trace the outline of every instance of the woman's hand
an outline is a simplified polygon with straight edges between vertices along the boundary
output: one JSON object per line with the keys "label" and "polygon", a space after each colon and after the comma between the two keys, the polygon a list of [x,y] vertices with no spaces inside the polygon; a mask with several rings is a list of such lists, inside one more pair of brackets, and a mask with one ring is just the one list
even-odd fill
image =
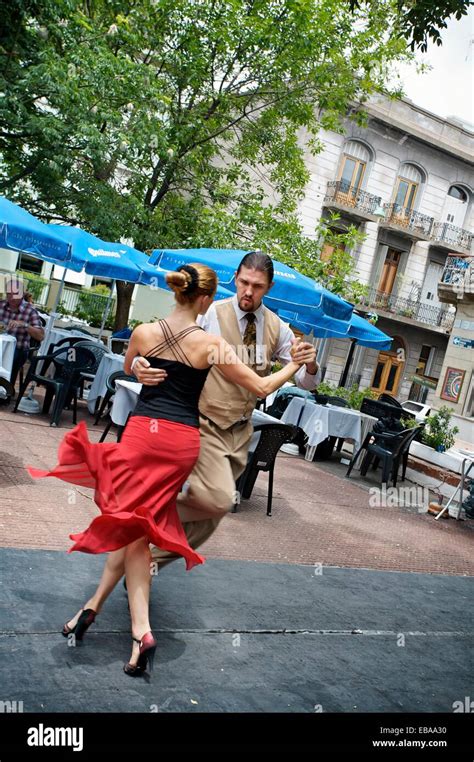
{"label": "woman's hand", "polygon": [[132,374],[136,376],[138,381],[144,385],[149,385],[153,386],[158,384],[167,378],[167,373],[164,369],[152,368],[147,359],[143,357],[139,357],[133,364]]}

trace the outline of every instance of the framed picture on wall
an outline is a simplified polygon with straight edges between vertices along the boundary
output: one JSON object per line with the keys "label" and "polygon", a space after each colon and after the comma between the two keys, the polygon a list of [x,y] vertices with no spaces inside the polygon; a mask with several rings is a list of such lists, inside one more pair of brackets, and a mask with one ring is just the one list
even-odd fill
{"label": "framed picture on wall", "polygon": [[440,395],[441,399],[451,402],[458,403],[465,375],[465,370],[448,367],[446,371],[442,390]]}

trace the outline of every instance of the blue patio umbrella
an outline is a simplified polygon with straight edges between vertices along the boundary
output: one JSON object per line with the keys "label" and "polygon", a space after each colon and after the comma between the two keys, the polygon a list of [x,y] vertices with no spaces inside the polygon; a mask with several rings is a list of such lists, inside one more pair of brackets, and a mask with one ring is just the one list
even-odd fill
{"label": "blue patio umbrella", "polygon": [[[273,260],[275,274],[273,287],[263,300],[266,306],[275,311],[282,309],[295,310],[301,319],[310,322],[314,322],[322,327],[338,329],[342,332],[347,329],[353,310],[352,305],[326,289],[313,280],[277,260]],[[234,274],[241,260],[247,252],[242,250],[212,249],[203,248],[199,249],[164,250],[159,248],[151,253],[150,261],[166,270],[176,269],[177,265],[190,263],[194,261],[208,265],[216,271],[221,285],[234,293],[236,292]]]}
{"label": "blue patio umbrella", "polygon": [[[55,225],[50,225],[57,235],[71,244],[69,259],[65,265],[74,269],[84,269],[86,273],[99,276],[112,278],[114,283],[104,315],[99,335],[100,339],[110,306],[115,280],[121,280],[157,288],[169,289],[165,279],[168,270],[164,270],[158,265],[151,264],[150,259],[145,253],[124,243],[104,241],[96,236],[78,227]],[[220,286],[215,298],[226,298],[232,294]]]}
{"label": "blue patio umbrella", "polygon": [[70,244],[70,252],[68,260],[64,263],[66,267],[82,271],[92,275],[111,278],[113,282],[111,292],[104,311],[102,323],[99,333],[99,338],[101,337],[107,316],[109,311],[116,279],[134,283],[143,282],[144,278],[157,278],[160,269],[149,264],[149,259],[146,254],[131,246],[120,242],[108,242],[78,227],[59,225],[48,226],[62,239]]}
{"label": "blue patio umbrella", "polygon": [[[166,270],[157,265],[149,265],[148,268],[144,269],[141,276],[140,281],[141,284],[156,288],[161,288],[171,292],[171,290],[166,281],[166,275],[171,270]],[[233,292],[218,283],[216,293],[214,298],[217,300],[225,299],[233,296]]]}
{"label": "blue patio umbrella", "polygon": [[61,264],[68,258],[70,248],[69,243],[55,233],[47,224],[43,223],[20,206],[10,201],[4,197],[0,195],[0,247],[29,254],[54,264]]}
{"label": "blue patio umbrella", "polygon": [[356,344],[381,350],[385,350],[390,348],[392,342],[392,338],[370,323],[358,314],[353,313],[347,331],[342,332],[332,329],[324,329],[319,326],[299,319],[297,313],[295,318],[295,313],[284,310],[279,310],[278,313],[281,318],[289,322],[296,328],[307,334],[313,332],[315,337],[324,338],[338,338],[353,339]]}
{"label": "blue patio umbrella", "polygon": [[[123,280],[157,288],[169,289],[165,279],[168,271],[151,263],[151,259],[145,253],[126,244],[118,242],[107,242],[79,228],[67,226],[52,225],[48,226],[54,228],[58,235],[71,243],[70,261],[68,259],[67,268],[70,262],[76,269],[80,265],[87,273],[104,277],[109,277],[114,280]],[[216,298],[226,298],[232,295],[227,289],[220,287]]]}
{"label": "blue patio umbrella", "polygon": [[148,257],[142,252],[128,245],[118,242],[112,242],[104,241],[96,236],[78,227],[52,224],[48,226],[59,238],[70,244],[70,253],[65,267],[81,271],[85,270],[88,274],[120,280],[139,283],[143,270],[149,268],[155,272],[157,268],[151,268],[148,261]]}

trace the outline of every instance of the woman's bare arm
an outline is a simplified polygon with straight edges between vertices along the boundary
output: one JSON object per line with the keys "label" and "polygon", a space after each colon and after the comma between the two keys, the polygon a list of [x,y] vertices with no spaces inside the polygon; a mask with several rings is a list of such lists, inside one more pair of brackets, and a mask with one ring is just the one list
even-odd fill
{"label": "woman's bare arm", "polygon": [[217,367],[227,379],[263,398],[275,391],[288,381],[299,368],[302,363],[291,362],[279,371],[264,377],[258,375],[241,361],[231,346],[221,336],[208,336],[209,342],[209,362]]}

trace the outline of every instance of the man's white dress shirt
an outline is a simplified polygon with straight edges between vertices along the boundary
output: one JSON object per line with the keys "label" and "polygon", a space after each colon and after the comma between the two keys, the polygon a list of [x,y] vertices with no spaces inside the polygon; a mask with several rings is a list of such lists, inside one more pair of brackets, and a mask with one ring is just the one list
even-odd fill
{"label": "man's white dress shirt", "polygon": [[[292,345],[292,341],[295,337],[288,324],[279,319],[280,323],[280,333],[276,349],[271,359],[273,363],[277,361],[284,365],[291,361],[290,349]],[[262,303],[254,313],[256,317],[255,323],[256,327],[256,355],[257,365],[263,361],[263,346],[264,312],[267,308]],[[209,333],[219,335],[221,334],[219,322],[217,317],[215,304],[211,304],[205,315],[199,315],[196,322]],[[308,390],[313,390],[317,384],[317,373],[313,375],[308,373],[304,364],[294,375],[298,387]],[[242,338],[248,324],[246,317],[248,313],[240,309],[236,295],[231,301],[235,310]]]}

